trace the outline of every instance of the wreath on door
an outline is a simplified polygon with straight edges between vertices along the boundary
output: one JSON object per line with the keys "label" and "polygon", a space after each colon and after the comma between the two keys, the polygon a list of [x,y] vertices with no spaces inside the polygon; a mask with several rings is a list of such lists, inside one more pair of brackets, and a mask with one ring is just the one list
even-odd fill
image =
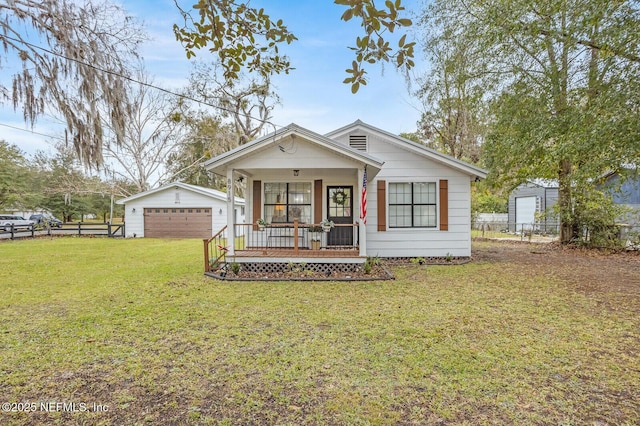
{"label": "wreath on door", "polygon": [[333,193],[332,200],[335,204],[343,206],[345,205],[348,199],[348,195],[344,190],[340,189]]}

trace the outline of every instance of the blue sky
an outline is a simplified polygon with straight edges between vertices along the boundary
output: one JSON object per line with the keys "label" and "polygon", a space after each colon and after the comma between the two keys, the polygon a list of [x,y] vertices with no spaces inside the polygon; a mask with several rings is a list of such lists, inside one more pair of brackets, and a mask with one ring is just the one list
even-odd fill
{"label": "blue sky", "polygon": [[[403,77],[390,65],[371,65],[367,68],[369,83],[355,95],[351,94],[350,86],[341,83],[347,75],[344,70],[349,67],[353,59],[353,52],[346,47],[354,44],[356,36],[361,34],[357,21],[345,23],[339,19],[345,8],[337,5],[330,0],[252,0],[250,5],[263,8],[274,19],[281,19],[298,38],[293,44],[281,48],[290,58],[295,70],[288,75],[277,76],[273,81],[282,103],[274,109],[272,122],[278,126],[284,126],[293,122],[316,132],[325,133],[359,119],[393,133],[414,131],[420,115],[419,101],[411,97]],[[173,35],[172,25],[180,22],[181,18],[172,0],[123,0],[121,5],[145,24],[146,29],[152,39],[143,46],[142,51],[147,69],[158,85],[174,90],[185,86],[191,69],[191,64]],[[50,149],[50,138],[0,126],[0,138],[16,144],[24,151],[32,155],[37,149]],[[20,114],[13,113],[11,106],[4,104],[0,110],[0,123],[26,129]],[[44,117],[33,130],[48,135],[61,136],[63,127]],[[409,13],[418,9],[418,0],[402,0]],[[416,75],[422,71],[421,51],[416,49]],[[210,54],[204,51],[197,56],[205,61]],[[186,7],[194,2],[181,0],[181,4]]]}

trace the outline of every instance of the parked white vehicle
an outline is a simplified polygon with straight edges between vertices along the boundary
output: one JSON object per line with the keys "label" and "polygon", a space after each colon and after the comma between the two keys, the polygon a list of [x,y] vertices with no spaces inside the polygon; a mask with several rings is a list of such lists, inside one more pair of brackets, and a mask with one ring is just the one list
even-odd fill
{"label": "parked white vehicle", "polygon": [[10,231],[13,226],[13,230],[20,229],[30,229],[34,226],[34,221],[25,219],[21,216],[11,215],[0,215],[0,228],[6,231]]}

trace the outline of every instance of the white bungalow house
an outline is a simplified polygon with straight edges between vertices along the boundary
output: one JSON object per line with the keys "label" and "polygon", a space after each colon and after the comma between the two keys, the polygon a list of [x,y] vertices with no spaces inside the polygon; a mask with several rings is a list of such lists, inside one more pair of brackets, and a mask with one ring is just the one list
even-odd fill
{"label": "white bungalow house", "polygon": [[214,189],[178,182],[173,182],[157,188],[135,194],[126,198],[120,199],[116,203],[125,205],[126,237],[169,238],[211,238],[213,232],[224,226],[227,221],[227,209],[229,209],[235,223],[244,223],[244,199],[236,197],[235,202],[229,207],[226,193]]}
{"label": "white bungalow house", "polygon": [[[229,189],[224,251],[238,263],[261,262],[364,262],[367,256],[390,258],[433,257],[467,257],[471,255],[470,183],[485,177],[487,171],[357,120],[324,136],[293,124],[211,159],[203,165],[206,169],[226,177]],[[239,179],[246,180],[246,224],[238,224],[232,212],[233,182]],[[313,232],[323,220],[332,221],[335,225],[326,233]],[[366,172],[366,218],[360,215]],[[258,226],[259,218],[266,226]]]}

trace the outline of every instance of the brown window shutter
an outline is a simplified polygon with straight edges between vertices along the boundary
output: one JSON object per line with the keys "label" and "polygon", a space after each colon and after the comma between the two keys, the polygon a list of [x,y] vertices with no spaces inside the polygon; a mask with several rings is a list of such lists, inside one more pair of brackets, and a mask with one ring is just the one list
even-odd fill
{"label": "brown window shutter", "polygon": [[253,183],[253,210],[252,214],[253,226],[253,230],[257,232],[258,228],[256,222],[260,217],[261,213],[262,201],[262,192],[261,181],[255,180]]}
{"label": "brown window shutter", "polygon": [[321,180],[315,180],[314,183],[314,220],[313,218],[315,224],[319,224],[322,220],[322,215],[323,199],[322,195],[323,181]]}
{"label": "brown window shutter", "polygon": [[377,209],[378,231],[386,231],[386,180],[377,180]]}
{"label": "brown window shutter", "polygon": [[440,231],[448,231],[448,180],[440,180],[439,187],[440,209]]}

